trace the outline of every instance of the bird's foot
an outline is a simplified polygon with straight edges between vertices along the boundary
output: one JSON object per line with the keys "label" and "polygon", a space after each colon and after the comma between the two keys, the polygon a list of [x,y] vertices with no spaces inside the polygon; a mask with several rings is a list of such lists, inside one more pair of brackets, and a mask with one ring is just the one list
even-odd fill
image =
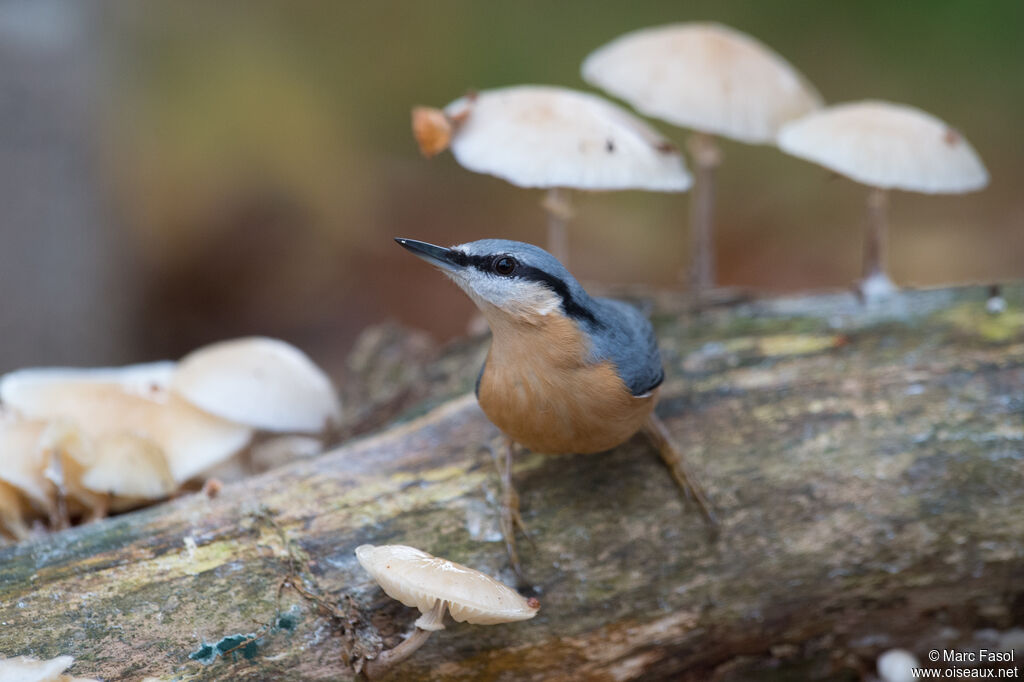
{"label": "bird's foot", "polygon": [[518,493],[512,488],[506,488],[503,492],[502,497],[500,523],[502,533],[511,565],[514,571],[521,580],[526,580],[518,554],[516,542],[516,529],[521,530],[525,536],[529,539],[519,508]]}
{"label": "bird's foot", "polygon": [[652,413],[644,427],[644,431],[658,450],[660,455],[668,467],[673,478],[684,493],[687,499],[695,503],[705,520],[713,536],[717,534],[719,524],[706,493],[696,477],[690,471],[682,452],[675,446],[665,425],[657,416]]}
{"label": "bird's foot", "polygon": [[529,534],[520,512],[520,500],[512,479],[512,461],[515,444],[509,439],[505,438],[504,456],[502,462],[495,454],[495,462],[499,470],[502,490],[501,494],[500,527],[505,543],[511,567],[518,577],[522,585],[529,585],[521,564],[517,550],[516,535],[518,529],[533,546],[533,541]]}

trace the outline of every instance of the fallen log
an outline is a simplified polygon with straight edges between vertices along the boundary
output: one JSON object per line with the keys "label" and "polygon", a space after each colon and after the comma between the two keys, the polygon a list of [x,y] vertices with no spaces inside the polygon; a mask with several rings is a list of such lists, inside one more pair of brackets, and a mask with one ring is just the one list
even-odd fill
{"label": "fallen log", "polygon": [[[881,651],[898,645],[919,653],[960,646],[1019,647],[1024,614],[1024,285],[1006,289],[1007,311],[990,315],[982,288],[904,292],[883,305],[865,307],[848,295],[755,301],[695,312],[683,310],[668,296],[653,303],[667,374],[658,411],[700,475],[722,523],[718,539],[710,539],[699,514],[682,499],[656,454],[641,437],[598,456],[519,457],[515,473],[532,542],[522,542],[520,554],[543,608],[533,621],[497,626],[449,625],[395,672],[395,679],[862,679]],[[383,596],[354,560],[353,549],[362,543],[413,545],[514,583],[497,526],[498,477],[487,449],[501,442],[470,393],[487,341],[481,337],[431,354],[417,344],[419,365],[397,379],[366,358],[345,392],[379,401],[350,432],[376,428],[374,412],[399,416],[390,424],[327,453],[229,486],[212,499],[200,493],[0,550],[0,655],[76,656],[72,672],[110,680],[165,679],[192,680],[352,680],[361,661],[398,642],[418,614]],[[406,385],[360,386],[366,380]]]}

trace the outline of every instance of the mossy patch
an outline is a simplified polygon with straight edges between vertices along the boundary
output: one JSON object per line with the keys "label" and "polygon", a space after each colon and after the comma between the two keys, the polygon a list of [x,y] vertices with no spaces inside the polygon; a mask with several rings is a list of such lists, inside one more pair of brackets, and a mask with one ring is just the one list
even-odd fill
{"label": "mossy patch", "polygon": [[952,325],[959,331],[993,343],[1007,342],[1024,336],[1024,311],[1016,306],[995,314],[988,312],[982,303],[963,303],[938,314],[939,319]]}

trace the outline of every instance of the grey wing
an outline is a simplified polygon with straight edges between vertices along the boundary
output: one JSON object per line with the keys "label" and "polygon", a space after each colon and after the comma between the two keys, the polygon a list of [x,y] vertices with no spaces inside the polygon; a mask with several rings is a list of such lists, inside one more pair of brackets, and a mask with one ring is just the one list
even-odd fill
{"label": "grey wing", "polygon": [[594,328],[591,334],[593,345],[592,354],[599,360],[610,359],[617,367],[621,377],[633,395],[639,396],[648,393],[661,384],[665,377],[656,338],[650,321],[635,307],[624,302],[611,299],[595,299],[599,325]]}

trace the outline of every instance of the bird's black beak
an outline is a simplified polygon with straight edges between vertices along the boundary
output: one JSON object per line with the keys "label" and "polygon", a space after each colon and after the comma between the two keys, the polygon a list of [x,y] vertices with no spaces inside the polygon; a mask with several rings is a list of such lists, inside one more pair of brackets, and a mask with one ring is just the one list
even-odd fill
{"label": "bird's black beak", "polygon": [[433,265],[448,270],[460,269],[465,263],[457,257],[464,255],[449,248],[441,247],[424,242],[410,239],[396,238],[395,241],[400,245],[415,255]]}

